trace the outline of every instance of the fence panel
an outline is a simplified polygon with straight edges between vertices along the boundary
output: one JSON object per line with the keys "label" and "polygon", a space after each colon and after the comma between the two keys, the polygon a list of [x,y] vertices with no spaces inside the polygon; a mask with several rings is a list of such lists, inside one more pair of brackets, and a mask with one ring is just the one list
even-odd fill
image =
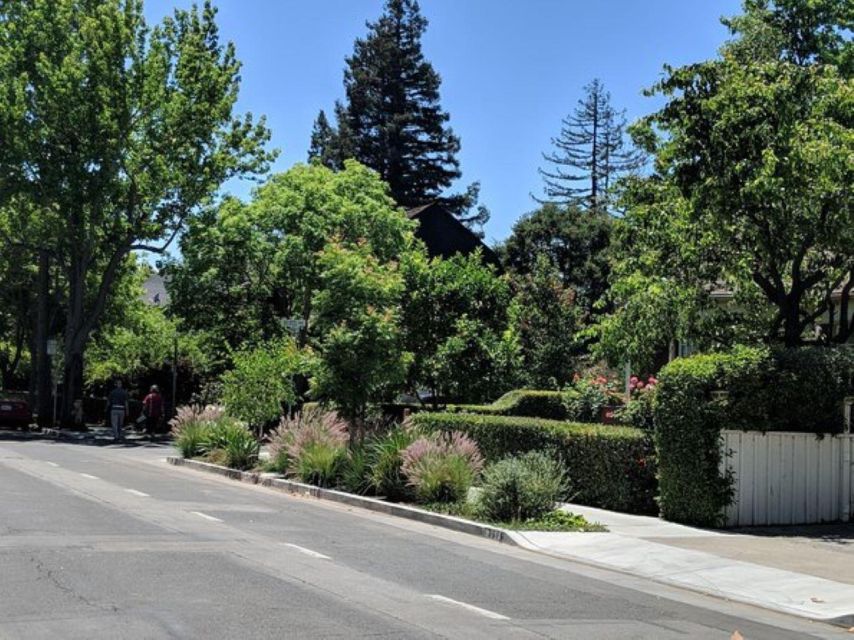
{"label": "fence panel", "polygon": [[725,511],[727,526],[788,525],[851,520],[854,508],[854,436],[848,435],[818,437],[814,434],[783,432],[723,431],[722,435],[723,467],[733,475],[734,501]]}

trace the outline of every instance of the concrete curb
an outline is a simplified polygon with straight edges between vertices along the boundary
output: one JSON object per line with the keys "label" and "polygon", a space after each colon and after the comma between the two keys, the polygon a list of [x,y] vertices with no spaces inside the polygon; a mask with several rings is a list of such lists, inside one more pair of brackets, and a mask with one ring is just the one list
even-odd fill
{"label": "concrete curb", "polygon": [[205,462],[172,456],[166,458],[169,464],[186,467],[199,471],[207,472],[243,482],[264,486],[292,494],[311,497],[365,509],[481,537],[513,546],[529,547],[523,544],[509,531],[499,528],[452,516],[440,514],[405,505],[387,502],[382,500],[319,487],[289,480],[270,474],[237,470]]}

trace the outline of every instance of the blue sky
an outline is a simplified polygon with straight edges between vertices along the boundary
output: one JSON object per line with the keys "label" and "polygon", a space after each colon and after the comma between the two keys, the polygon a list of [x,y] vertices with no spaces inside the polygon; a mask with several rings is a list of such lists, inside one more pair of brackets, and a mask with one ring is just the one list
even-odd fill
{"label": "blue sky", "polygon": [[[482,184],[481,198],[493,215],[484,230],[489,243],[505,238],[516,218],[536,207],[529,194],[541,194],[542,183],[537,171],[551,136],[558,133],[561,120],[575,105],[585,84],[595,77],[601,78],[612,95],[612,102],[632,119],[654,110],[657,100],[642,97],[641,90],[659,78],[664,63],[678,65],[712,57],[727,35],[718,17],[739,13],[740,0],[421,0],[421,9],[430,22],[423,44],[425,54],[442,77],[442,106],[451,113],[451,125],[462,140],[461,163],[463,185],[478,179]],[[273,170],[281,171],[305,159],[312,123],[320,107],[330,112],[335,99],[342,97],[342,73],[345,56],[351,54],[353,39],[366,33],[365,22],[381,14],[382,0],[217,0],[222,37],[233,41],[243,65],[240,110],[266,115],[273,134],[272,144],[282,152]],[[177,7],[189,7],[191,0],[145,0],[148,20],[158,20]],[[250,193],[250,183],[229,183],[228,190],[242,197]]]}

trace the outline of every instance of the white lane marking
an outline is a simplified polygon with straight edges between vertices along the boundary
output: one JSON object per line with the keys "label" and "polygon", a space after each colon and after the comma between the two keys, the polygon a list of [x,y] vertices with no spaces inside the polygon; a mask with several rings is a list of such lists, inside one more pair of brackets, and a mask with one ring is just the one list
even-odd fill
{"label": "white lane marking", "polygon": [[332,559],[328,556],[295,544],[287,543],[282,543],[283,545],[296,550],[304,554],[315,558],[322,559]]}
{"label": "white lane marking", "polygon": [[215,522],[223,522],[221,519],[214,517],[198,511],[192,511],[189,513],[191,513],[200,517],[207,520]]}
{"label": "white lane marking", "polygon": [[47,464],[52,467],[58,467],[61,466],[57,464],[57,463],[49,461],[46,461],[46,465]]}
{"label": "white lane marking", "polygon": [[100,478],[96,476],[90,474],[84,473],[80,473],[80,475],[88,479],[97,480],[101,479]]}
{"label": "white lane marking", "polygon": [[455,605],[483,616],[491,619],[500,620],[509,620],[510,618],[501,614],[491,611],[466,603],[455,600],[439,595],[429,595],[428,597],[434,600],[448,604]]}
{"label": "white lane marking", "polygon": [[133,489],[125,489],[125,491],[139,497],[150,497],[150,495],[146,493]]}

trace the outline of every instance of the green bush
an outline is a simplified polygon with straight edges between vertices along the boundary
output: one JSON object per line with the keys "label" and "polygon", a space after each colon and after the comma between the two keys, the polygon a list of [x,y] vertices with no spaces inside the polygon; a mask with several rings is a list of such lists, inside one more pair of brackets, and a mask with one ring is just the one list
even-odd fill
{"label": "green bush", "polygon": [[212,454],[219,464],[220,463],[231,468],[243,470],[251,468],[256,464],[260,447],[259,443],[251,431],[242,423],[230,417],[224,416],[210,424],[203,435],[202,450],[204,454]]}
{"label": "green bush", "polygon": [[364,496],[373,490],[369,452],[366,446],[360,444],[350,448],[342,465],[339,482],[342,490]]}
{"label": "green bush", "polygon": [[520,456],[508,458],[492,464],[484,472],[479,504],[483,514],[487,519],[500,522],[511,522],[538,518],[553,510],[555,503],[566,494],[566,474],[562,464],[545,453],[533,451]]}
{"label": "green bush", "polygon": [[605,383],[598,380],[580,379],[567,388],[563,395],[563,401],[567,419],[575,422],[590,423],[598,423],[601,419],[602,411],[610,402]]}
{"label": "green bush", "polygon": [[739,347],[727,353],[705,354],[674,360],[661,371],[653,405],[655,417],[655,439],[659,469],[659,499],[662,515],[670,520],[708,526],[720,525],[724,508],[732,501],[731,479],[721,474],[720,429],[745,429],[765,431],[838,432],[842,425],[842,400],[851,391],[854,374],[854,353],[851,349],[815,347],[773,351],[768,349]]}
{"label": "green bush", "polygon": [[571,423],[534,418],[423,412],[412,417],[413,424],[426,432],[445,432],[460,431],[474,438],[487,461],[497,461],[512,455],[524,454],[530,451],[553,451],[563,462],[569,482],[568,498],[580,503],[610,509],[640,513],[655,513],[655,469],[651,440],[643,431],[626,427],[604,425]]}
{"label": "green bush", "polygon": [[175,415],[169,423],[176,448],[184,458],[195,458],[205,453],[204,446],[209,428],[224,417],[224,408],[214,405],[205,406],[191,405],[178,407]]}
{"label": "green bush", "polygon": [[396,427],[385,434],[378,436],[368,443],[370,483],[374,491],[392,501],[399,501],[408,499],[412,497],[412,490],[402,472],[403,451],[415,441],[417,435],[413,430],[400,427]]}
{"label": "green bush", "polygon": [[482,469],[483,459],[474,440],[459,432],[449,433],[437,433],[416,439],[402,454],[403,461],[401,469],[409,484],[413,487],[416,499],[425,504],[435,503],[458,502],[466,498],[469,489]]}
{"label": "green bush", "polygon": [[655,391],[655,386],[635,392],[627,404],[616,411],[616,419],[618,423],[651,432],[654,427],[654,411],[653,407]]}
{"label": "green bush", "polygon": [[490,415],[499,415],[546,418],[547,419],[562,420],[567,418],[567,412],[564,405],[562,393],[557,391],[520,389],[508,392],[490,405],[450,405],[446,411]]}
{"label": "green bush", "polygon": [[346,467],[349,437],[346,423],[335,412],[326,412],[318,410],[306,411],[293,418],[283,418],[277,433],[281,433],[281,438],[287,442],[288,472],[294,475],[304,482],[324,487],[334,486],[339,480]]}

